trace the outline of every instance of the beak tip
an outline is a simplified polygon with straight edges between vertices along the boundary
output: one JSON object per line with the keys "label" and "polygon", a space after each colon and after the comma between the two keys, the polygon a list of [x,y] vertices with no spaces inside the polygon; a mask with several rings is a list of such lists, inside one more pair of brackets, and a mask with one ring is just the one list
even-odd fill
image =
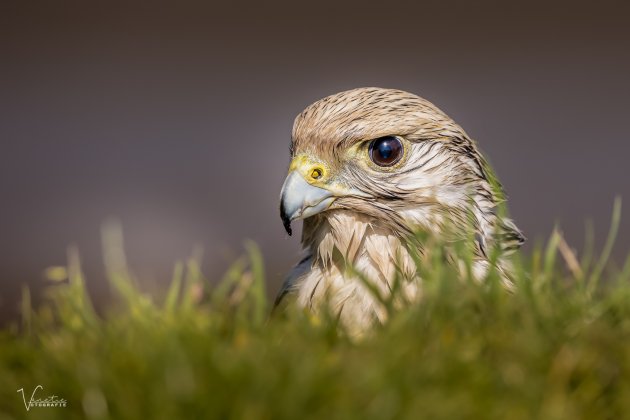
{"label": "beak tip", "polygon": [[284,228],[288,235],[290,236],[292,235],[291,220],[291,219],[287,214],[284,207],[284,200],[281,200],[280,213]]}
{"label": "beak tip", "polygon": [[291,222],[287,220],[282,222],[286,231],[289,236],[293,235],[292,234]]}

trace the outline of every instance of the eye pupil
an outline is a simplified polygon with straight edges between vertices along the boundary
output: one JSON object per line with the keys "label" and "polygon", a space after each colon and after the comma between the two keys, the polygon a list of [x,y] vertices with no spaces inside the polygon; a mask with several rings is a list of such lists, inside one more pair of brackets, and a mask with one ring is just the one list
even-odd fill
{"label": "eye pupil", "polygon": [[401,141],[397,137],[391,136],[387,136],[376,139],[371,142],[369,152],[371,160],[376,164],[380,166],[391,166],[398,162],[403,157],[403,146]]}

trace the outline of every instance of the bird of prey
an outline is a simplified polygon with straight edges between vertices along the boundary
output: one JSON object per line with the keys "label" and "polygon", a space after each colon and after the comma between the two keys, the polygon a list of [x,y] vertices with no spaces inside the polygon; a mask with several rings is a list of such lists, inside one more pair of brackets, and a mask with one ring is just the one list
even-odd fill
{"label": "bird of prey", "polygon": [[[289,171],[281,191],[280,213],[287,233],[291,235],[291,221],[303,219],[302,245],[306,255],[290,272],[277,298],[276,303],[292,295],[299,305],[317,311],[324,302],[337,313],[341,322],[351,329],[361,331],[386,317],[385,310],[366,285],[366,279],[383,294],[389,293],[394,276],[401,275],[407,279],[402,289],[405,296],[413,299],[422,288],[411,253],[422,247],[415,239],[414,232],[422,231],[440,235],[448,224],[462,231],[474,229],[474,251],[473,274],[481,279],[490,266],[489,249],[502,249],[506,255],[524,242],[524,237],[512,221],[496,210],[504,198],[501,187],[474,143],[460,126],[429,101],[405,91],[370,87],[341,92],[316,101],[297,116],[293,125]],[[495,264],[508,283],[509,262],[501,256]]]}

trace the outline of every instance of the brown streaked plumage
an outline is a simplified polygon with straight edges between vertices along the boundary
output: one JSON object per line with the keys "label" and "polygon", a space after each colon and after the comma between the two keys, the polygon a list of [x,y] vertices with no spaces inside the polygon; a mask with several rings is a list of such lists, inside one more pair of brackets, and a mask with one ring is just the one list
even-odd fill
{"label": "brown streaked plumage", "polygon": [[[384,294],[389,293],[394,276],[399,271],[406,279],[403,294],[412,300],[422,287],[411,253],[422,247],[412,233],[422,230],[436,235],[464,237],[472,226],[475,233],[475,275],[481,278],[489,266],[487,250],[497,246],[506,253],[519,247],[525,239],[512,222],[498,214],[497,207],[504,199],[500,186],[473,142],[459,125],[428,101],[405,91],[377,88],[359,88],[326,97],[307,107],[295,120],[292,136],[291,151],[292,162],[281,195],[281,216],[289,234],[291,220],[304,219],[302,242],[306,256],[290,273],[280,293],[278,301],[288,294],[294,294],[299,304],[317,311],[324,298],[339,314],[341,321],[352,330],[361,331],[375,320],[385,320],[385,311],[349,267],[357,270]],[[501,257],[497,264],[508,282],[508,262]]]}

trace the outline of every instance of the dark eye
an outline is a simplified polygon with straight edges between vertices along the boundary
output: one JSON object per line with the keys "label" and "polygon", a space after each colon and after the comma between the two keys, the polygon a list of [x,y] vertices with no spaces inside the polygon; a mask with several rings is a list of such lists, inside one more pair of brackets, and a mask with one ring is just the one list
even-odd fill
{"label": "dark eye", "polygon": [[374,140],[370,143],[369,152],[370,159],[376,164],[384,167],[391,166],[398,162],[402,158],[404,150],[401,140],[393,136],[386,136]]}

